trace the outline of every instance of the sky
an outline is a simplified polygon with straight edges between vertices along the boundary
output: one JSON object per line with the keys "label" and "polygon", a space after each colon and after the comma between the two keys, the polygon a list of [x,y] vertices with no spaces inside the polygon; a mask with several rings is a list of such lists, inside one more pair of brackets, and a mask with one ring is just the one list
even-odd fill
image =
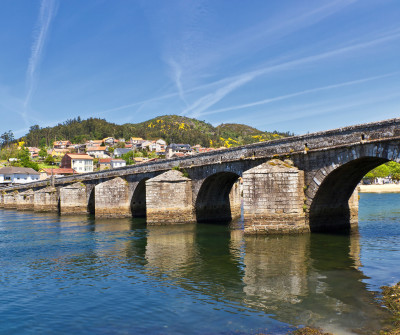
{"label": "sky", "polygon": [[0,0],[0,134],[11,129],[17,138],[26,134],[32,125],[52,126],[73,118],[99,117],[118,124],[141,122],[160,115],[173,114],[196,118],[217,125],[223,123],[243,123],[265,131],[279,130],[301,134],[400,117],[400,0],[288,0],[276,1],[254,0],[47,0]]}

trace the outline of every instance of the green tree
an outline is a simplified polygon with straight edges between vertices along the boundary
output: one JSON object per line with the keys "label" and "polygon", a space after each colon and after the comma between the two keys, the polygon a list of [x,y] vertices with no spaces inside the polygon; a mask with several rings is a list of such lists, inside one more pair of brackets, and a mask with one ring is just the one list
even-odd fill
{"label": "green tree", "polygon": [[131,151],[127,153],[122,155],[121,158],[125,160],[126,164],[126,165],[130,165],[135,164],[134,160],[133,159],[134,155],[133,151]]}
{"label": "green tree", "polygon": [[38,154],[40,156],[38,157],[45,158],[47,157],[47,152],[44,147],[42,147],[39,152]]}

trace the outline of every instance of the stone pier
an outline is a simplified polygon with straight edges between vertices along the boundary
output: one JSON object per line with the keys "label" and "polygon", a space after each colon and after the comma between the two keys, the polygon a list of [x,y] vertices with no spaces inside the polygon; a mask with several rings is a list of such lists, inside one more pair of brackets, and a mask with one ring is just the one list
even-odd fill
{"label": "stone pier", "polygon": [[34,191],[31,189],[30,189],[26,191],[18,194],[16,196],[16,206],[18,210],[34,210]]}
{"label": "stone pier", "polygon": [[57,189],[54,187],[49,186],[49,187],[44,188],[39,190],[34,193],[34,211],[41,212],[58,212],[59,197],[57,193]]}
{"label": "stone pier", "polygon": [[18,196],[18,191],[14,191],[12,192],[8,192],[3,194],[3,207],[7,209],[15,209],[17,208],[16,199],[17,194]]}
{"label": "stone pier", "polygon": [[170,170],[156,177],[146,181],[146,215],[148,224],[167,224],[190,223],[196,222],[192,199],[192,181],[183,175],[182,172],[175,170]]}
{"label": "stone pier", "polygon": [[290,161],[284,162],[274,159],[247,171],[243,172],[244,225],[245,233],[250,234],[300,233],[309,231],[309,227],[306,223],[304,200],[304,172],[294,167]]}
{"label": "stone pier", "polygon": [[95,186],[95,217],[130,217],[131,215],[129,192],[128,182],[120,177],[116,177],[116,178],[99,184]]}
{"label": "stone pier", "polygon": [[0,191],[0,208],[4,208],[4,193],[5,193],[4,191]]}
{"label": "stone pier", "polygon": [[87,192],[86,185],[82,183],[78,182],[73,184],[60,188],[60,214],[64,215],[65,214],[88,214]]}

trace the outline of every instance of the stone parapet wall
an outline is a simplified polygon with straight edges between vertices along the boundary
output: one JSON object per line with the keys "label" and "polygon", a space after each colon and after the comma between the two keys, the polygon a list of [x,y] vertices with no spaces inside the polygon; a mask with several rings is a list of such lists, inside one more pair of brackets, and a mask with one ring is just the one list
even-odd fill
{"label": "stone parapet wall", "polygon": [[130,217],[131,215],[129,192],[128,182],[120,177],[118,177],[111,180],[101,183],[95,187],[95,216],[98,217],[116,217],[114,218]]}
{"label": "stone parapet wall", "polygon": [[191,223],[196,222],[192,199],[192,183],[190,179],[183,176],[181,172],[174,170],[172,170],[146,181],[146,215],[148,224],[168,224]]}
{"label": "stone parapet wall", "polygon": [[245,233],[250,234],[298,233],[309,232],[309,227],[306,220],[304,204],[304,172],[296,168],[289,162],[283,162],[275,159],[247,171],[243,175],[243,197],[244,221]]}
{"label": "stone parapet wall", "polygon": [[60,200],[60,214],[64,215],[69,214],[88,214],[88,209],[87,192],[86,185],[82,183],[75,183],[59,189],[61,190],[59,192]]}
{"label": "stone parapet wall", "polygon": [[58,208],[59,198],[56,187],[47,187],[34,192],[34,211],[41,212],[58,212]]}

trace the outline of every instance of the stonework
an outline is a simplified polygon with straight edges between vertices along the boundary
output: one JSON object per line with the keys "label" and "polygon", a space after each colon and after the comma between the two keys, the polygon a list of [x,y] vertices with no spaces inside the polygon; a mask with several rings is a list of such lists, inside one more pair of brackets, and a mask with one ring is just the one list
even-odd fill
{"label": "stonework", "polygon": [[95,217],[127,217],[131,216],[130,203],[128,182],[119,177],[113,179],[99,184],[95,186]]}
{"label": "stonework", "polygon": [[156,177],[146,181],[146,215],[148,224],[170,224],[189,223],[196,222],[192,199],[192,183],[190,179],[183,176],[182,172],[175,170],[170,170]]}
{"label": "stonework", "polygon": [[16,195],[16,206],[18,210],[34,210],[34,191],[31,189],[24,192],[20,193]]}
{"label": "stonework", "polygon": [[[120,168],[53,179],[53,188],[47,188],[49,181],[41,181],[25,184],[8,186],[3,189],[4,195],[0,197],[0,206],[11,208],[15,207],[14,190],[21,193],[31,189],[35,190],[34,209],[58,211],[58,190],[74,183],[85,183],[88,209],[101,216],[130,216],[132,211],[141,217],[146,212],[149,223],[201,222],[230,219],[239,215],[239,210],[236,181],[243,176],[244,213],[246,234],[289,233],[307,231],[337,231],[357,226],[357,195],[350,196],[363,176],[372,169],[390,160],[400,163],[400,118],[389,120],[263,142],[179,158],[156,161]],[[84,204],[71,196],[60,200],[60,206],[78,206],[83,211]],[[284,159],[289,157],[295,164],[274,163],[277,165],[265,163],[275,158]],[[178,171],[170,171],[176,165],[185,169],[190,177],[185,179]],[[80,197],[82,190],[69,191]]]}
{"label": "stonework", "polygon": [[0,191],[0,208],[4,208],[4,193],[5,193],[4,191]]}
{"label": "stonework", "polygon": [[57,193],[57,189],[54,187],[49,186],[49,187],[44,188],[39,190],[34,193],[34,211],[41,212],[58,212],[58,208],[59,198]]}
{"label": "stonework", "polygon": [[244,225],[245,233],[250,234],[298,233],[307,232],[309,228],[306,222],[304,203],[304,172],[299,170],[289,162],[284,162],[274,159],[243,173],[243,193]]}
{"label": "stonework", "polygon": [[64,187],[60,189],[60,214],[64,215],[65,214],[88,214],[88,206],[86,185],[78,182]]}
{"label": "stonework", "polygon": [[18,193],[18,191],[12,191],[14,192],[10,192],[4,193],[3,198],[4,208],[9,209],[16,209],[17,207],[16,201],[16,197]]}

